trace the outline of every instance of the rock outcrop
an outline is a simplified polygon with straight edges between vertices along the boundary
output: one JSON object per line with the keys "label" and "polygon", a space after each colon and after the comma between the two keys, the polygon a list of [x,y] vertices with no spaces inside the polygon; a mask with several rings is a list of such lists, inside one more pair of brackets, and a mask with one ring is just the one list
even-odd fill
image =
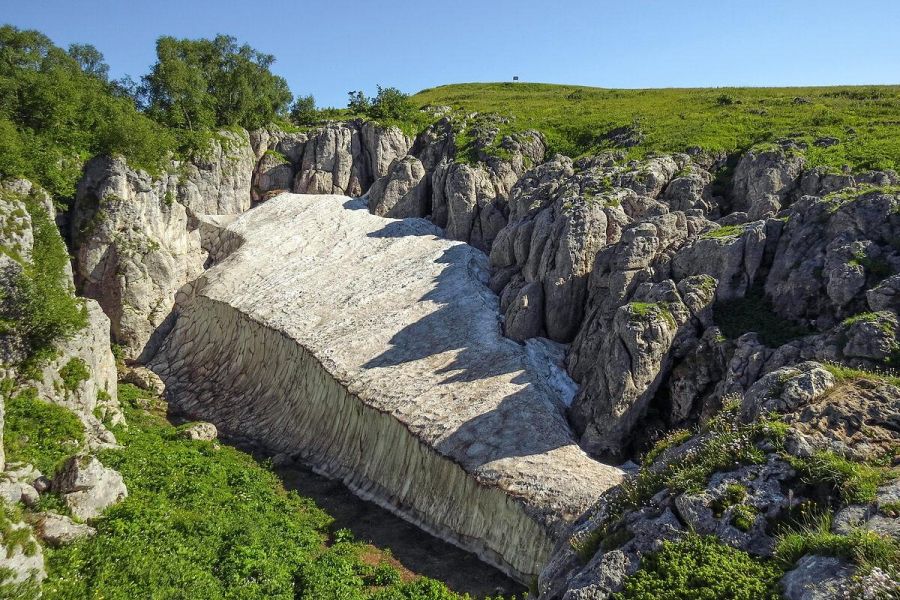
{"label": "rock outcrop", "polygon": [[250,208],[251,202],[251,187],[256,158],[251,146],[249,134],[243,129],[217,131],[203,150],[194,154],[190,159],[176,166],[179,172],[177,199],[191,214],[204,215],[238,214]]}
{"label": "rock outcrop", "polygon": [[467,245],[440,239],[440,230],[423,219],[387,220],[370,215],[361,202],[338,196],[303,196],[284,194],[243,215],[227,229],[244,244],[198,280],[178,309],[176,324],[150,366],[164,378],[171,403],[191,417],[213,422],[221,432],[255,440],[277,454],[290,454],[421,527],[474,552],[523,582],[538,572],[568,519],[584,510],[596,493],[618,482],[622,472],[589,459],[575,443],[564,416],[572,385],[539,345],[522,346],[501,336],[497,298],[487,287],[487,257]]}
{"label": "rock outcrop", "polygon": [[178,186],[174,176],[155,181],[147,173],[130,169],[124,160],[99,157],[88,163],[78,189],[71,220],[71,237],[75,252],[75,283],[81,294],[97,300],[110,320],[113,339],[124,347],[130,358],[146,357],[154,349],[157,339],[154,335],[170,315],[177,289],[202,273],[204,260],[198,230],[189,228],[188,211],[177,199]]}
{"label": "rock outcrop", "polygon": [[412,142],[401,130],[395,127],[385,127],[369,121],[356,120],[348,122],[334,122],[306,133],[287,133],[272,129],[253,132],[251,138],[258,160],[253,187],[253,201],[263,201],[269,194],[287,191],[308,194],[341,194],[359,196],[366,192],[375,180],[388,174],[393,163],[407,154]]}

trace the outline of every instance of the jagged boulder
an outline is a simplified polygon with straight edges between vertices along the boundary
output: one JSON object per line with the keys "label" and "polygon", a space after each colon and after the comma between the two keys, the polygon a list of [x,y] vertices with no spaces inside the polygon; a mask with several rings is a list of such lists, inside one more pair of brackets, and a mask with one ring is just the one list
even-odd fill
{"label": "jagged boulder", "polygon": [[102,465],[98,459],[92,456],[78,455],[67,459],[52,480],[52,490],[60,494],[73,515],[83,520],[89,520],[98,516],[108,507],[124,499],[128,493],[121,475],[116,471]]}
{"label": "jagged boulder", "polygon": [[251,181],[256,161],[248,132],[242,129],[222,130],[214,133],[204,149],[195,153],[186,161],[177,166],[181,173],[177,189],[177,199],[190,213],[199,215],[238,214],[250,208],[251,196]]}
{"label": "jagged boulder", "polygon": [[747,212],[749,220],[756,220],[777,213],[797,186],[805,161],[803,155],[790,147],[775,146],[767,149],[752,149],[743,155],[736,166],[732,183],[732,212]]}
{"label": "jagged boulder", "polygon": [[837,600],[846,597],[843,588],[855,570],[844,559],[837,557],[810,555],[806,555],[799,560],[795,568],[785,574],[781,581],[783,596],[788,600]]}
{"label": "jagged boulder", "polygon": [[85,303],[87,326],[76,332],[72,337],[57,342],[55,356],[42,367],[40,379],[34,381],[39,397],[47,401],[66,407],[78,416],[85,426],[89,446],[95,449],[115,443],[115,438],[104,424],[115,425],[124,423],[124,418],[117,400],[117,373],[115,360],[110,347],[110,322],[97,302],[87,299]]}
{"label": "jagged boulder", "polygon": [[20,513],[15,507],[4,505],[0,502],[0,549],[0,567],[5,571],[3,581],[5,591],[20,594],[24,597],[38,597],[40,585],[47,575],[45,569],[43,552],[29,524],[22,519]]}
{"label": "jagged boulder", "polygon": [[303,150],[302,160],[296,169],[297,173],[294,180],[293,191],[297,193],[315,194],[330,193],[357,196],[362,195],[377,178],[387,175],[393,161],[406,155],[412,141],[396,127],[383,127],[371,122],[354,121],[349,123],[331,123],[310,133]]}
{"label": "jagged boulder", "polygon": [[97,300],[110,320],[113,340],[122,345],[130,359],[152,354],[158,339],[153,336],[169,316],[177,290],[202,272],[204,260],[198,231],[189,228],[187,210],[176,200],[177,184],[174,176],[155,181],[147,173],[130,169],[122,158],[97,157],[88,163],[79,185],[71,216],[71,237],[75,254],[75,283],[81,294]]}
{"label": "jagged boulder", "polygon": [[428,194],[425,168],[419,159],[409,155],[393,162],[387,175],[375,181],[368,191],[368,204],[370,212],[377,215],[394,218],[425,217],[430,213],[430,204]]}
{"label": "jagged boulder", "polygon": [[875,190],[826,198],[804,197],[792,206],[787,216],[765,284],[765,290],[778,314],[791,319],[813,321],[821,330],[832,326],[839,320],[868,310],[867,290],[874,288],[888,277],[900,272],[900,251],[896,247],[896,241],[900,236],[900,197]]}

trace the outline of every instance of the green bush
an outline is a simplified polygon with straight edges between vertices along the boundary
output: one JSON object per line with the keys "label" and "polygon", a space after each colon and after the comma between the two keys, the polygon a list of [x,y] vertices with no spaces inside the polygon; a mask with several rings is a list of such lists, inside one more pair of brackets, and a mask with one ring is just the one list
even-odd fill
{"label": "green bush", "polygon": [[[67,250],[52,219],[37,197],[33,194],[27,197],[14,196],[24,202],[31,218],[34,241],[31,263],[23,264],[23,270],[14,282],[10,298],[5,299],[0,310],[0,316],[4,321],[14,323],[15,332],[25,340],[28,360],[37,363],[49,352],[53,343],[72,334],[87,324],[86,312],[82,301],[76,298],[68,285],[65,273],[69,260]],[[7,198],[12,197],[11,193],[3,192]]]}
{"label": "green bush", "polygon": [[620,600],[658,600],[662,598],[673,600],[765,600],[779,598],[778,582],[782,573],[774,564],[755,559],[746,553],[727,546],[713,536],[690,535],[683,540],[676,542],[664,542],[661,549],[656,553],[643,557],[639,570],[626,579],[623,591],[614,597]]}
{"label": "green bush", "polygon": [[93,47],[76,45],[67,52],[56,46],[40,32],[5,25],[0,28],[0,137],[0,177],[23,176],[41,184],[58,199],[72,198],[85,159],[96,154],[121,154],[127,157],[133,166],[155,170],[159,169],[173,145],[174,139],[165,129],[138,112],[133,102],[116,94],[103,75],[106,68],[102,56]]}
{"label": "green bush", "polygon": [[311,126],[316,124],[319,119],[319,112],[316,107],[314,98],[311,94],[307,96],[298,97],[292,105],[290,111],[290,117],[294,124],[301,126]]}
{"label": "green bush", "polygon": [[89,379],[91,374],[84,360],[76,357],[71,359],[59,370],[59,374],[62,379],[64,389],[73,392],[77,389],[80,383]]}
{"label": "green bush", "polygon": [[30,388],[15,395],[10,394],[11,384],[5,383],[6,411],[4,429],[4,444],[7,462],[23,462],[32,464],[45,474],[52,475],[63,460],[78,450],[84,441],[84,429],[78,418],[68,409],[38,399],[35,389]]}
{"label": "green bush", "polygon": [[259,52],[246,44],[241,45],[231,36],[219,35],[212,39],[178,39],[168,36],[159,37],[156,46],[157,61],[142,81],[141,91],[147,104],[147,112],[158,122],[173,128],[196,132],[230,126],[239,126],[249,129],[259,128],[286,116],[292,96],[284,79],[271,73],[270,68],[275,60],[273,56]]}

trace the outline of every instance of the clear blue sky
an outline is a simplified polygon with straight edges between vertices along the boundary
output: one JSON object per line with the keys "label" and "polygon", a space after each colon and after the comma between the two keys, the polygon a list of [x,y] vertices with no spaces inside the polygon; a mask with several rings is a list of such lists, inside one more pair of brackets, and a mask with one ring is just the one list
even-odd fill
{"label": "clear blue sky", "polygon": [[748,85],[757,86],[900,83],[900,1],[896,0],[486,0],[320,0],[269,0],[265,2],[214,0],[0,0],[0,22],[41,30],[63,47],[73,42],[92,43],[105,54],[114,78],[127,73],[138,79],[154,61],[154,43],[157,36],[208,37],[224,32],[278,58],[273,70],[286,78],[295,94],[314,94],[319,105],[345,106],[347,90],[362,89],[373,95],[377,83],[410,92],[445,83],[509,80],[515,74],[523,80],[626,88]]}

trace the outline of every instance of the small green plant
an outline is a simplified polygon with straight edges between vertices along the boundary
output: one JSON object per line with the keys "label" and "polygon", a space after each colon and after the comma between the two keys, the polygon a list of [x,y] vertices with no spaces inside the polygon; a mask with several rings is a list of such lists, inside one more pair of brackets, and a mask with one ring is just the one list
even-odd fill
{"label": "small green plant", "polygon": [[679,429],[668,432],[665,436],[658,440],[642,459],[642,464],[646,466],[651,464],[664,452],[670,448],[675,447],[683,443],[692,437],[693,433],[687,429]]}
{"label": "small green plant", "polygon": [[745,225],[728,225],[724,226],[721,226],[701,234],[700,239],[724,239],[736,237],[742,234],[745,229]]}
{"label": "small green plant", "polygon": [[790,457],[790,463],[806,483],[813,485],[820,484],[829,486],[837,493],[842,504],[865,504],[874,501],[878,487],[890,479],[890,474],[888,469],[850,460],[830,451],[820,451],[807,458]]}
{"label": "small green plant", "polygon": [[752,527],[755,521],[758,512],[756,508],[750,505],[744,504],[737,504],[732,508],[731,523],[735,528],[745,532],[749,531]]}
{"label": "small green plant", "polygon": [[734,483],[727,485],[723,495],[715,501],[712,505],[714,516],[719,517],[729,508],[743,502],[747,494],[746,489],[740,484]]}
{"label": "small green plant", "polygon": [[856,529],[845,535],[831,532],[832,519],[830,513],[823,513],[811,519],[805,525],[782,532],[778,537],[774,555],[785,569],[791,568],[803,555],[812,554],[844,557],[863,567],[869,568],[896,569],[896,565],[900,564],[900,542],[866,529]]}
{"label": "small green plant", "polygon": [[881,372],[858,369],[835,363],[825,363],[824,366],[835,378],[839,382],[845,382],[849,383],[854,381],[863,380],[877,382],[885,382],[895,386],[900,387],[900,377],[890,371]]}
{"label": "small green plant", "polygon": [[64,459],[78,451],[84,440],[84,429],[79,419],[68,409],[40,400],[34,388],[29,388],[7,398],[4,431],[4,443],[7,461],[19,461],[32,464],[44,473],[52,474]]}
{"label": "small green plant", "polygon": [[59,374],[62,379],[64,389],[70,392],[76,391],[81,382],[86,381],[90,378],[90,373],[84,360],[80,358],[76,357],[69,360],[63,367],[59,369]]}
{"label": "small green plant", "polygon": [[779,598],[778,582],[782,572],[774,563],[756,559],[745,553],[724,544],[713,536],[703,537],[691,534],[681,541],[665,541],[658,552],[643,557],[639,570],[626,579],[623,591],[613,596],[618,600],[652,600],[663,598],[674,600],[766,600]]}

